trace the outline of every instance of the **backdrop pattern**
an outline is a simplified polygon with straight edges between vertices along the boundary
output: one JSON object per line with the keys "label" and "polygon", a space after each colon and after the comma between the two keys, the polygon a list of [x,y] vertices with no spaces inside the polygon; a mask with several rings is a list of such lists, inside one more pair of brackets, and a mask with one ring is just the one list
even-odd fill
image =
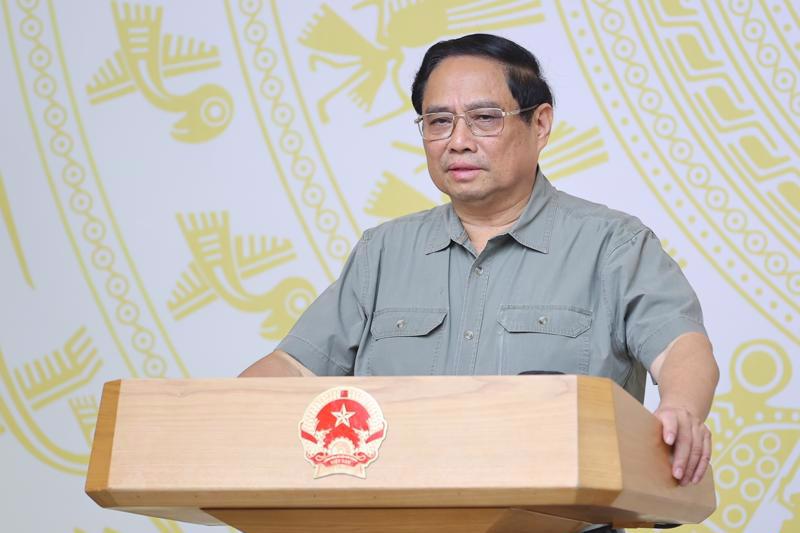
{"label": "backdrop pattern", "polygon": [[[723,375],[711,416],[719,510],[702,525],[682,528],[688,532],[800,532],[800,389],[793,367],[800,359],[800,11],[792,0],[629,1],[623,0],[340,0],[297,2],[274,0],[96,0],[79,4],[55,0],[0,0],[0,359],[0,454],[5,522],[18,532],[111,533],[201,531],[195,527],[102,511],[81,492],[103,382],[121,377],[230,377],[273,347],[317,294],[337,276],[350,249],[367,226],[444,201],[429,181],[409,99],[409,83],[426,47],[437,40],[477,31],[503,33],[538,54],[556,95],[556,125],[541,165],[561,189],[636,214],[655,230],[698,291]],[[653,408],[658,394],[648,391],[647,405]]]}

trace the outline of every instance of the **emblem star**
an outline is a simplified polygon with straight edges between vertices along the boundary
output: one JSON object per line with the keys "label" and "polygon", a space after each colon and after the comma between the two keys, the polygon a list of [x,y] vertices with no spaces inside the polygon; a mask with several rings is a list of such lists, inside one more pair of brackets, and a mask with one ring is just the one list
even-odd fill
{"label": "emblem star", "polygon": [[356,413],[347,411],[343,403],[339,412],[335,411],[331,413],[336,417],[336,422],[335,427],[338,427],[341,423],[349,427],[350,427],[349,419]]}

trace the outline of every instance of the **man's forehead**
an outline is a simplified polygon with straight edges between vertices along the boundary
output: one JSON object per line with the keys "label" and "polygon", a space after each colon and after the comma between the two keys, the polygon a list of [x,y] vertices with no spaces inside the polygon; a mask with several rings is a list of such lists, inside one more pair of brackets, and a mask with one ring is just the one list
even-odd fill
{"label": "man's forehead", "polygon": [[452,111],[455,103],[460,108],[466,110],[484,107],[504,107],[511,96],[507,86],[505,75],[505,66],[497,60],[481,56],[464,55],[445,58],[430,73],[423,94],[423,113],[443,111]]}

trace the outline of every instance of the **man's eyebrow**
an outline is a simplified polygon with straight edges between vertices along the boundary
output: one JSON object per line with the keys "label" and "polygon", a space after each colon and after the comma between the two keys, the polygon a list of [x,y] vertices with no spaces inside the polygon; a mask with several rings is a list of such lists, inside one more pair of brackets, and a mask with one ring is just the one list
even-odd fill
{"label": "man's eyebrow", "polygon": [[481,101],[476,101],[469,104],[465,106],[465,110],[470,110],[482,108],[502,108],[502,105],[495,101],[491,100],[479,100]]}
{"label": "man's eyebrow", "polygon": [[444,112],[448,112],[452,109],[447,106],[430,106],[424,109],[423,110],[423,114],[434,113]]}
{"label": "man's eyebrow", "polygon": [[[472,102],[465,107],[465,110],[470,110],[482,108],[498,108],[502,109],[502,105],[495,101],[491,100],[481,100]],[[429,113],[450,112],[454,112],[452,107],[440,105],[436,106],[432,105],[423,110],[425,114]]]}

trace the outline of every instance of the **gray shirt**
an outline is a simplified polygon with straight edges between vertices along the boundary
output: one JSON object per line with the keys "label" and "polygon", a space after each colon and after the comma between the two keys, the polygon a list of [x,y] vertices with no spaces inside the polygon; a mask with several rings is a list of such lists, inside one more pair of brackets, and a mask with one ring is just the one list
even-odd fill
{"label": "gray shirt", "polygon": [[663,250],[657,238],[639,219],[558,191],[540,172],[525,211],[509,232],[491,239],[478,256],[451,204],[386,222],[365,232],[347,262],[339,279],[321,294],[278,346],[318,375],[372,375],[515,374],[528,370],[547,370],[610,377],[642,402],[647,369],[670,342],[685,332],[705,332],[699,302],[677,264]]}

